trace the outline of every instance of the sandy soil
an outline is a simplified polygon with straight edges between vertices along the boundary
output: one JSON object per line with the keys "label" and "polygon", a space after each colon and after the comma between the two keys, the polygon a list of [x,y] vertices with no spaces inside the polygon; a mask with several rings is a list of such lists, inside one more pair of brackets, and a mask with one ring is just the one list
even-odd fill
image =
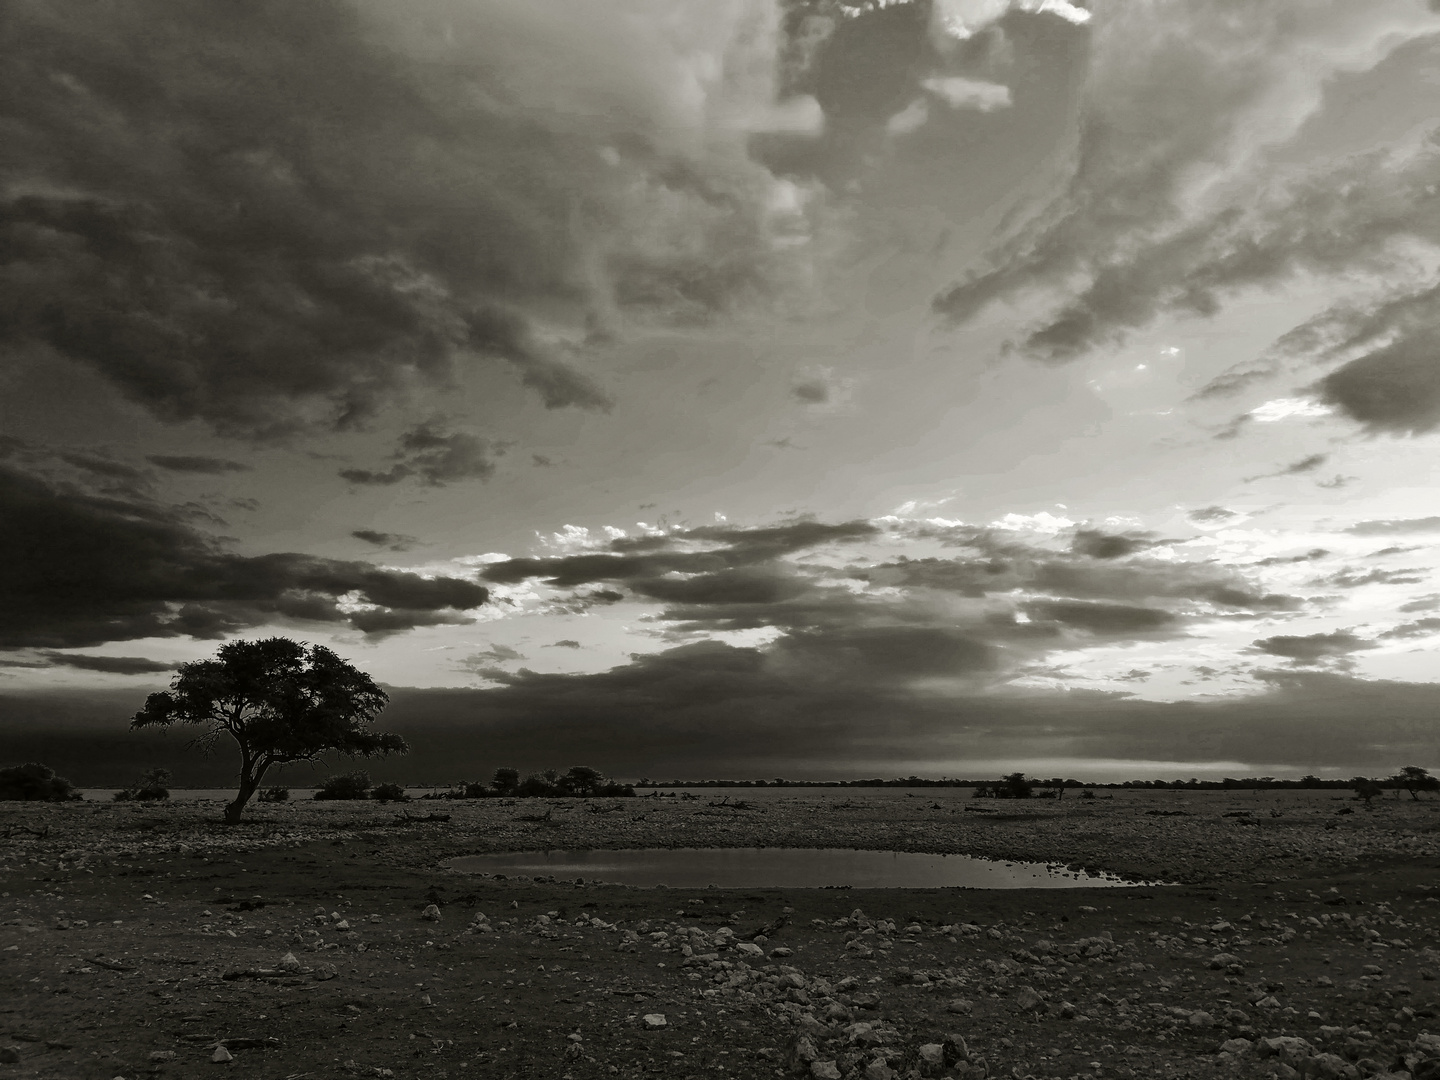
{"label": "sandy soil", "polygon": [[[218,825],[219,803],[194,800],[167,806],[0,804],[0,1077],[183,1077],[231,1072],[244,1077],[595,1077],[1196,1076],[1440,1077],[1440,887],[1440,801],[1385,800],[1369,810],[1337,793],[1120,793],[1113,799],[993,803],[891,791],[710,793],[697,799],[417,802],[402,806],[307,802],[253,807],[235,830]],[[654,890],[457,875],[441,864],[458,853],[551,848],[760,845],[970,853],[1078,865],[1181,885],[1099,890]]]}

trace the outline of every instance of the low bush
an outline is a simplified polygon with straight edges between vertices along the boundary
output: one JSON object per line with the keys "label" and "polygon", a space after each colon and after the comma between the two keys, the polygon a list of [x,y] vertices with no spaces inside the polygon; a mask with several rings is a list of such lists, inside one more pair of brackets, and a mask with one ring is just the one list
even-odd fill
{"label": "low bush", "polygon": [[276,803],[288,801],[290,797],[290,789],[282,786],[274,786],[260,791],[257,797],[259,802],[268,803]]}
{"label": "low bush", "polygon": [[0,769],[0,800],[47,801],[62,801],[84,798],[75,793],[70,781],[55,774],[53,770],[43,764],[31,762],[21,765]]}
{"label": "low bush", "polygon": [[168,785],[172,777],[171,770],[160,768],[145,772],[134,785],[116,792],[112,798],[116,801],[157,801],[168,800],[170,796]]}
{"label": "low bush", "polygon": [[371,784],[368,772],[358,771],[353,773],[333,775],[322,781],[313,798],[319,800],[362,800],[368,798]]}
{"label": "low bush", "polygon": [[375,800],[384,802],[393,801],[409,801],[409,796],[401,785],[393,783],[385,783],[376,786],[371,792],[369,797]]}

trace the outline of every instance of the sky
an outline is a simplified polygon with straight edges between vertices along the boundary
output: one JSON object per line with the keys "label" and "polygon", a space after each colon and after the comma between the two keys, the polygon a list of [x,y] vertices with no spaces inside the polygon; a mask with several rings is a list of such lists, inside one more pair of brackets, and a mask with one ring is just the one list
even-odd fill
{"label": "sky", "polygon": [[415,746],[396,776],[441,780],[584,763],[620,777],[1038,776],[1095,779],[1388,774],[1407,764],[1440,768],[1440,284],[1440,4],[1411,0],[456,0],[317,0],[303,5],[15,0],[0,13],[0,682],[0,759],[39,756],[89,783],[184,749],[124,730],[146,696],[226,641],[281,635],[328,646],[383,684],[392,699],[381,723]]}

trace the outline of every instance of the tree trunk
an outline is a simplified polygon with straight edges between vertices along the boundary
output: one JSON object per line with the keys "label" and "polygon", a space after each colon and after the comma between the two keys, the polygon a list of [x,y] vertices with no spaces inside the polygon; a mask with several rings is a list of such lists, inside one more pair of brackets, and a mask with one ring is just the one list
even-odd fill
{"label": "tree trunk", "polygon": [[263,765],[252,776],[247,768],[242,774],[236,798],[230,803],[226,805],[223,818],[225,825],[234,825],[239,823],[244,808],[260,785],[265,769]]}

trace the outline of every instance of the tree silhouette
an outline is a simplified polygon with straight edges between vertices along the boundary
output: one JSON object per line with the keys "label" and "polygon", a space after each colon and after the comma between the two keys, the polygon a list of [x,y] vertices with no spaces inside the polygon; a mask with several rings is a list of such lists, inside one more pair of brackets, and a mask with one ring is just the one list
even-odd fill
{"label": "tree silhouette", "polygon": [[1356,796],[1364,801],[1367,807],[1371,804],[1372,799],[1382,794],[1382,790],[1379,784],[1369,778],[1358,776],[1351,780],[1351,786],[1356,791]]}
{"label": "tree silhouette", "polygon": [[235,824],[270,766],[315,760],[332,750],[353,758],[408,752],[408,746],[399,735],[371,732],[367,727],[387,704],[387,695],[366,675],[326,648],[278,637],[254,641],[237,641],[221,646],[214,658],[182,664],[168,691],[151,694],[132,720],[131,729],[181,724],[205,727],[194,743],[209,748],[225,733],[234,738],[242,757],[237,796],[225,809],[225,823]]}
{"label": "tree silhouette", "polygon": [[1393,778],[1410,793],[1413,799],[1418,801],[1418,791],[1432,791],[1440,788],[1440,779],[1433,776],[1424,768],[1412,765],[1405,767]]}

